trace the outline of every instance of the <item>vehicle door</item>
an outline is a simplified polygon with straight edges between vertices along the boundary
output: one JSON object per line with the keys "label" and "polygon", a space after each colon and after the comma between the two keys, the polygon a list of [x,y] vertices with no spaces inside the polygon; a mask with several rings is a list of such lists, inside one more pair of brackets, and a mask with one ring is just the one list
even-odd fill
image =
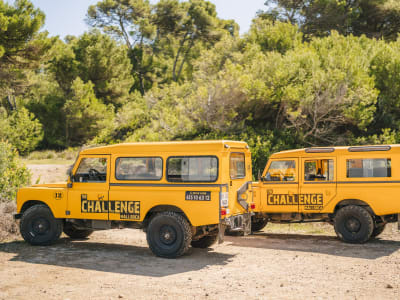
{"label": "vehicle door", "polygon": [[106,220],[108,219],[108,208],[110,165],[110,155],[82,155],[75,166],[71,176],[72,186],[68,190],[67,214],[70,218]]}
{"label": "vehicle door", "polygon": [[320,212],[331,200],[335,198],[337,189],[336,170],[336,157],[313,157],[309,158],[301,158],[301,168],[299,202],[299,212],[312,213]]}
{"label": "vehicle door", "polygon": [[229,183],[229,199],[233,199],[229,203],[229,212],[226,213],[234,215],[247,212],[248,208],[248,201],[252,202],[251,200],[252,194],[250,193],[251,189],[251,156],[243,151],[235,151],[231,152],[229,158],[229,176],[230,174]]}
{"label": "vehicle door", "polygon": [[279,213],[298,212],[298,202],[297,202],[299,183],[299,168],[298,166],[299,158],[285,158],[283,159],[271,159],[268,164],[262,179],[261,198],[261,210],[264,212]]}

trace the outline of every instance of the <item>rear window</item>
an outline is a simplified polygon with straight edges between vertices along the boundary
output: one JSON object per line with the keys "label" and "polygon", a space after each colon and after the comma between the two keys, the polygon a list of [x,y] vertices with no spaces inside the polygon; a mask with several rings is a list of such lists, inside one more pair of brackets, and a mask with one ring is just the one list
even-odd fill
{"label": "rear window", "polygon": [[347,159],[347,178],[355,178],[378,177],[391,177],[391,159],[384,159],[378,158],[380,159]]}
{"label": "rear window", "polygon": [[162,159],[159,157],[125,157],[116,159],[116,167],[115,176],[117,180],[160,180],[162,177]]}
{"label": "rear window", "polygon": [[230,158],[230,177],[231,179],[235,179],[244,178],[245,176],[245,157],[244,153],[231,153]]}
{"label": "rear window", "polygon": [[212,156],[192,157],[184,156],[186,157],[172,157],[168,158],[167,163],[167,180],[173,182],[213,182],[217,180],[218,176],[218,161],[217,157]]}

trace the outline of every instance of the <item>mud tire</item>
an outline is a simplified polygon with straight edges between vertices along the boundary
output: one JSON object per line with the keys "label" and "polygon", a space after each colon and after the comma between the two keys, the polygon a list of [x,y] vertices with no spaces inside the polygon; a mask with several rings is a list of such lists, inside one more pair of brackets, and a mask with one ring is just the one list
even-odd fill
{"label": "mud tire", "polygon": [[29,208],[23,213],[20,224],[20,232],[25,241],[33,245],[49,245],[53,243],[58,240],[63,230],[63,224],[62,220],[54,218],[54,217],[51,211],[47,206],[42,204],[38,204],[33,206]]}
{"label": "mud tire", "polygon": [[182,256],[189,248],[192,238],[192,231],[189,222],[180,214],[175,212],[167,211],[156,214],[151,220],[146,231],[148,244],[152,252],[157,256],[165,258],[176,258]]}
{"label": "mud tire", "polygon": [[337,236],[343,241],[349,243],[358,243],[358,244],[367,242],[371,238],[374,228],[374,223],[373,219],[371,215],[364,207],[360,206],[353,205],[349,205],[342,208],[337,212],[334,221],[334,226]]}

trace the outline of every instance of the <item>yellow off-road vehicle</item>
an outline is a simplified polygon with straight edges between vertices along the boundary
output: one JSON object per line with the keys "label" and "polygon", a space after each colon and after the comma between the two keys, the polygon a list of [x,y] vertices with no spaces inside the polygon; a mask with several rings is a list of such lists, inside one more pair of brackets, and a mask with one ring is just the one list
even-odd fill
{"label": "yellow off-road vehicle", "polygon": [[387,223],[399,221],[400,229],[400,202],[399,198],[400,188],[400,145],[385,145],[381,146],[331,147],[313,148],[285,151],[273,154],[270,158],[259,182],[253,183],[253,206],[252,227],[253,231],[261,230],[268,222],[285,223],[314,222],[328,222],[334,225],[335,230],[339,238],[346,242],[355,243],[362,243],[381,234]]}
{"label": "yellow off-road vehicle", "polygon": [[20,231],[23,238],[32,245],[46,245],[55,242],[63,231],[71,238],[86,238],[95,230],[118,228],[141,228],[146,231],[149,248],[158,256],[170,258],[177,257],[185,253],[190,246],[204,248],[213,244],[217,239],[222,240],[225,229],[243,231],[250,234],[251,218],[246,200],[250,198],[251,182],[251,155],[246,143],[231,141],[199,141],[193,142],[137,143],[115,145],[82,150],[70,172],[67,183],[41,184],[19,190],[17,197],[17,210],[16,219],[20,219]]}

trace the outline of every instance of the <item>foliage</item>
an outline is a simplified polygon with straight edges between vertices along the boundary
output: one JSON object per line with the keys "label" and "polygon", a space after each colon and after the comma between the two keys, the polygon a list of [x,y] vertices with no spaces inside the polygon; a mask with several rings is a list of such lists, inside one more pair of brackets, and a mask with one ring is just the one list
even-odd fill
{"label": "foliage", "polygon": [[44,23],[45,16],[39,9],[35,9],[31,2],[27,0],[16,0],[13,6],[4,1],[0,1],[0,88],[1,96],[21,94],[29,85],[28,75],[30,71],[39,67],[41,62],[54,41],[47,38],[47,32],[38,32]]}
{"label": "foliage", "polygon": [[42,126],[37,119],[35,119],[34,115],[25,108],[23,106],[19,109],[8,114],[5,110],[0,107],[0,140],[6,140],[14,146],[21,154],[25,154],[33,150],[38,144],[42,140],[43,136]]}
{"label": "foliage", "polygon": [[17,190],[21,187],[26,185],[30,183],[30,177],[31,175],[27,168],[20,163],[17,151],[8,142],[0,141],[0,201],[14,201],[16,196]]}
{"label": "foliage", "polygon": [[315,36],[325,36],[329,34],[334,30],[344,35],[352,34],[358,36],[365,34],[367,36],[371,38],[384,38],[390,40],[396,39],[400,29],[400,3],[396,0],[318,0],[314,1],[304,0],[266,0],[265,4],[270,8],[267,11],[260,14],[263,18],[275,20],[287,21],[299,25],[302,30],[308,37]]}
{"label": "foliage", "polygon": [[[269,11],[258,13],[246,35],[239,36],[235,21],[219,19],[214,4],[204,0],[161,0],[156,3],[145,0],[103,0],[88,8],[87,22],[95,29],[78,37],[68,36],[64,41],[49,38],[37,31],[43,23],[42,14],[27,1],[17,1],[13,7],[0,0],[0,11],[13,25],[7,30],[0,16],[0,31],[9,36],[21,29],[21,39],[6,68],[3,59],[13,46],[0,37],[0,72],[10,72],[9,81],[0,79],[1,101],[0,137],[8,140],[24,154],[37,149],[62,149],[90,144],[108,144],[129,141],[150,141],[196,139],[231,139],[247,141],[252,151],[254,177],[262,169],[270,154],[285,149],[314,146],[400,142],[400,39],[395,40],[398,32],[399,8],[397,1],[387,0],[322,1],[286,0],[269,0]],[[32,55],[26,54],[33,44],[36,48]],[[53,152],[43,151],[41,155],[53,156]],[[18,80],[27,85],[17,85]]]}

